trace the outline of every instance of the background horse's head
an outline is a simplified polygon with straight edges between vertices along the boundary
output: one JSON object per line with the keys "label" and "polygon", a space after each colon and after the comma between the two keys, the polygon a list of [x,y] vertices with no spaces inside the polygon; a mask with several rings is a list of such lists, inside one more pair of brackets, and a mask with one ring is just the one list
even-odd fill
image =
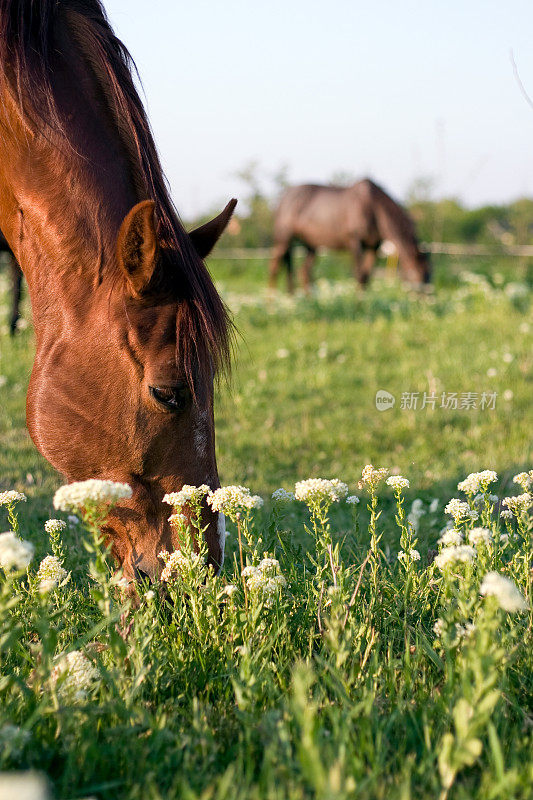
{"label": "background horse's head", "polygon": [[403,263],[403,267],[406,278],[416,284],[430,284],[432,275],[431,263],[429,255],[419,249],[417,241],[414,245],[414,251],[411,256],[406,257]]}

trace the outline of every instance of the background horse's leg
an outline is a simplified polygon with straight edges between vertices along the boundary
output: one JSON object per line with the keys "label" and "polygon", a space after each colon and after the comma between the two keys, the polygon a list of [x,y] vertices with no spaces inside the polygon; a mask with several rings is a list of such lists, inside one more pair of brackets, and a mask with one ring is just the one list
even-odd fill
{"label": "background horse's leg", "polygon": [[23,274],[14,256],[9,254],[12,292],[11,305],[10,330],[11,335],[15,334],[20,313],[20,305],[21,299]]}
{"label": "background horse's leg", "polygon": [[275,243],[269,267],[269,288],[273,289],[276,288],[278,274],[279,274],[282,258],[286,264],[286,258],[289,248],[287,241],[282,243]]}
{"label": "background horse's leg", "polygon": [[354,261],[354,275],[361,288],[365,287],[368,281],[376,260],[376,253],[375,249],[363,249],[361,242],[356,242],[351,249]]}
{"label": "background horse's leg", "polygon": [[292,244],[289,244],[287,249],[283,256],[283,260],[285,264],[287,271],[287,288],[289,294],[293,294],[295,288],[294,284],[293,265],[293,259]]}
{"label": "background horse's leg", "polygon": [[363,288],[368,282],[376,260],[376,253],[375,249],[364,249],[361,260],[361,267],[359,281]]}
{"label": "background horse's leg", "polygon": [[301,268],[301,283],[306,293],[310,292],[313,282],[313,277],[312,270],[316,257],[316,250],[307,246],[306,245],[307,253]]}

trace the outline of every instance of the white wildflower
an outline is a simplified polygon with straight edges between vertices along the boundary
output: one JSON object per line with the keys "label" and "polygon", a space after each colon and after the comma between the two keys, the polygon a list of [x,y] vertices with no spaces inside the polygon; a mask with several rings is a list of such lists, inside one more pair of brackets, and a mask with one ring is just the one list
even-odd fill
{"label": "white wildflower", "polygon": [[420,498],[414,498],[416,499],[412,502],[411,509],[407,517],[408,522],[411,526],[414,531],[417,532],[419,527],[421,517],[425,515],[426,513],[423,502]]}
{"label": "white wildflower", "polygon": [[261,560],[258,567],[263,572],[271,570],[279,570],[279,561],[274,558],[266,557]]}
{"label": "white wildflower", "polygon": [[409,559],[409,558],[414,561],[420,561],[420,554],[418,550],[414,549],[410,549],[408,554],[403,551],[399,551],[397,558],[401,561],[405,561]]}
{"label": "white wildflower", "polygon": [[470,563],[476,556],[476,551],[471,545],[457,545],[444,548],[436,557],[434,562],[439,569],[443,570],[451,566],[456,563]]}
{"label": "white wildflower", "polygon": [[145,592],[144,597],[147,602],[151,602],[155,597],[155,593],[154,591],[150,589]]}
{"label": "white wildflower", "polygon": [[64,695],[68,694],[73,695],[76,699],[82,696],[85,691],[91,688],[100,677],[98,670],[92,662],[80,650],[75,650],[59,657],[55,666],[52,671],[51,676],[52,683],[56,684],[60,681],[59,691]]}
{"label": "white wildflower", "polygon": [[130,584],[130,581],[124,576],[121,577],[121,578],[117,580],[116,585],[120,590],[127,590]]}
{"label": "white wildflower", "polygon": [[259,568],[255,566],[250,565],[245,567],[242,571],[242,575],[244,578],[248,578],[253,576],[260,572]]}
{"label": "white wildflower", "polygon": [[497,481],[498,477],[496,472],[491,470],[485,470],[483,471],[469,474],[466,479],[457,484],[458,491],[462,491],[469,495],[474,495],[480,492],[486,492],[490,483]]}
{"label": "white wildflower", "polygon": [[502,502],[516,516],[518,516],[529,508],[533,503],[533,496],[527,492],[518,496],[505,497]]}
{"label": "white wildflower", "polygon": [[237,485],[231,485],[217,489],[207,496],[207,502],[211,507],[213,511],[221,512],[230,517],[234,522],[239,512],[260,508],[263,504],[263,499],[259,496],[251,494],[249,489],[243,486]]}
{"label": "white wildflower", "polygon": [[172,506],[176,509],[179,509],[183,506],[188,504],[197,505],[202,502],[204,497],[211,491],[210,487],[205,484],[198,486],[184,484],[180,491],[165,494],[163,498],[163,502]]}
{"label": "white wildflower", "polygon": [[445,512],[453,517],[455,524],[469,520],[476,520],[479,516],[478,512],[470,508],[471,507],[467,503],[456,498],[452,498],[445,507]]}
{"label": "white wildflower", "polygon": [[294,501],[295,497],[294,493],[286,491],[284,488],[277,488],[272,494],[272,499],[276,502],[281,504],[284,503],[288,503]]}
{"label": "white wildflower", "polygon": [[59,534],[65,530],[67,526],[63,520],[55,519],[50,519],[45,522],[44,528],[46,532],[50,535]]}
{"label": "white wildflower", "polygon": [[22,570],[26,568],[30,563],[33,557],[34,551],[34,547],[30,542],[23,540],[16,536],[11,530],[0,534],[0,566],[6,571],[11,569]]}
{"label": "white wildflower", "polygon": [[198,553],[192,552],[189,556],[178,549],[169,554],[168,551],[161,551],[158,556],[165,562],[165,566],[161,573],[161,582],[167,582],[175,575],[186,572],[189,570],[197,570],[203,566],[204,560],[202,556]]}
{"label": "white wildflower", "polygon": [[388,468],[374,468],[372,464],[369,464],[364,467],[362,471],[362,477],[358,484],[359,489],[369,488],[373,491],[387,475],[389,471]]}
{"label": "white wildflower", "polygon": [[433,626],[433,629],[437,637],[441,638],[445,630],[445,626],[444,621],[440,618],[438,619],[437,619]]}
{"label": "white wildflower", "polygon": [[409,480],[404,477],[397,475],[388,477],[386,480],[386,484],[391,487],[396,491],[398,491],[405,488],[409,488],[410,485]]}
{"label": "white wildflower", "polygon": [[523,472],[519,473],[513,477],[513,482],[517,484],[521,487],[524,492],[528,493],[533,486],[533,469],[528,472]]}
{"label": "white wildflower", "polygon": [[56,491],[53,502],[54,508],[64,511],[72,511],[84,508],[89,505],[93,506],[110,506],[122,499],[131,497],[132,489],[128,484],[105,480],[92,479],[64,485]]}
{"label": "white wildflower", "polygon": [[525,599],[512,580],[496,572],[489,572],[484,576],[480,589],[480,593],[485,596],[494,596],[503,610],[510,612],[522,611],[527,609],[528,605]]}
{"label": "white wildflower", "polygon": [[231,597],[238,591],[238,587],[234,584],[228,584],[223,587],[221,594],[226,596]]}
{"label": "white wildflower", "polygon": [[475,527],[468,532],[468,541],[473,545],[485,544],[489,544],[492,540],[492,535],[489,529],[482,527]]}
{"label": "white wildflower", "polygon": [[463,625],[457,623],[455,626],[455,633],[458,640],[463,640],[461,639],[467,638],[472,635],[475,630],[475,626],[472,622],[467,622]]}
{"label": "white wildflower", "polygon": [[265,600],[267,605],[271,604],[274,598],[286,584],[286,580],[283,575],[279,572],[279,562],[275,558],[266,557],[256,566],[248,566],[243,569],[242,574],[246,581],[246,585],[249,591]]}
{"label": "white wildflower", "polygon": [[354,495],[351,495],[346,497],[346,503],[352,505],[356,505],[360,503],[360,500],[358,496]]}
{"label": "white wildflower", "polygon": [[327,503],[338,502],[346,497],[348,492],[348,485],[337,479],[310,478],[296,483],[295,488],[295,498],[308,504],[319,503]]}
{"label": "white wildflower", "polygon": [[505,519],[512,519],[513,517],[513,512],[509,509],[502,509],[500,512],[500,518]]}
{"label": "white wildflower", "polygon": [[179,531],[183,528],[188,525],[189,521],[187,517],[180,512],[169,515],[168,522],[170,523],[171,527]]}
{"label": "white wildflower", "polygon": [[27,499],[25,494],[14,490],[10,490],[6,491],[0,492],[0,506],[11,506],[19,502],[24,501],[24,503]]}
{"label": "white wildflower", "polygon": [[38,584],[39,591],[44,594],[66,582],[69,577],[69,573],[64,568],[60,559],[53,555],[47,555],[41,562],[38,569],[36,577]]}
{"label": "white wildflower", "polygon": [[436,513],[439,506],[439,499],[437,498],[433,498],[435,499],[432,499],[429,505],[429,510],[430,514],[434,514]]}
{"label": "white wildflower", "polygon": [[457,530],[452,528],[453,529],[444,529],[440,538],[438,539],[438,543],[446,547],[452,545],[458,545],[462,543],[463,539],[461,532]]}

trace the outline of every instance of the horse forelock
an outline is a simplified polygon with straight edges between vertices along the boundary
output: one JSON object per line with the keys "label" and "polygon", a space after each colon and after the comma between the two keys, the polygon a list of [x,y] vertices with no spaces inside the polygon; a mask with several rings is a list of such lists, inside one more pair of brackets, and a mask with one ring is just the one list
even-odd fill
{"label": "horse forelock", "polygon": [[[177,337],[177,357],[190,383],[195,373],[211,371],[229,364],[231,325],[227,311],[203,262],[196,253],[171,200],[148,120],[133,80],[136,67],[126,47],[114,34],[100,0],[0,0],[0,83],[14,98],[24,123],[46,137],[70,145],[73,157],[81,157],[58,108],[53,82],[56,53],[55,42],[59,25],[66,25],[74,45],[97,81],[116,131],[128,155],[133,181],[141,197],[154,199],[158,235],[165,252],[165,268],[177,283],[179,299],[176,321]],[[108,279],[116,284],[116,275],[110,269]],[[109,236],[116,236],[116,230],[109,230]]]}

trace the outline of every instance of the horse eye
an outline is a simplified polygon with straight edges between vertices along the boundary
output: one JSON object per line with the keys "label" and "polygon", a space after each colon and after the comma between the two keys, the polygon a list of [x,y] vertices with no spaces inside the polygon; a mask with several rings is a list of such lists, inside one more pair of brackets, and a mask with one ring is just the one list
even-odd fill
{"label": "horse eye", "polygon": [[175,412],[183,410],[186,406],[188,402],[190,394],[189,389],[183,385],[171,387],[149,387],[150,394],[157,403],[168,410]]}

